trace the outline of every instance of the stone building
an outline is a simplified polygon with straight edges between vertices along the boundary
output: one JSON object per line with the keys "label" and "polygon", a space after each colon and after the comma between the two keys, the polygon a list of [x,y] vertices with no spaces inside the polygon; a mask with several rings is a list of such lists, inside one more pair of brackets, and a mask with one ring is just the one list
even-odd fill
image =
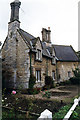
{"label": "stone building", "polygon": [[39,87],[43,86],[45,83],[45,77],[46,75],[51,76],[55,82],[59,82],[62,81],[67,80],[72,76],[73,76],[72,70],[76,68],[78,65],[78,58],[76,55],[76,54],[71,46],[65,46],[53,45],[51,42],[51,31],[49,27],[48,30],[44,28],[42,28],[42,42],[39,37],[35,37],[20,28],[19,14],[19,10],[21,3],[19,0],[16,0],[10,4],[11,6],[11,16],[10,21],[8,24],[8,34],[2,47],[2,51],[3,71],[3,79],[5,87],[14,88],[14,87],[16,88],[20,86],[20,85],[24,87],[22,88],[28,88],[30,75],[32,72],[35,77],[36,75],[36,85],[34,85]]}

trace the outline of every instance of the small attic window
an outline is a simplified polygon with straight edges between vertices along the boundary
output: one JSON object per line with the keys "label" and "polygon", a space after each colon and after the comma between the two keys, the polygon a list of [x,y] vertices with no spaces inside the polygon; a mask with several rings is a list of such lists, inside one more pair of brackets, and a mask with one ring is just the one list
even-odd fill
{"label": "small attic window", "polygon": [[37,49],[36,58],[36,60],[41,60],[42,59],[41,55],[42,56],[41,50]]}

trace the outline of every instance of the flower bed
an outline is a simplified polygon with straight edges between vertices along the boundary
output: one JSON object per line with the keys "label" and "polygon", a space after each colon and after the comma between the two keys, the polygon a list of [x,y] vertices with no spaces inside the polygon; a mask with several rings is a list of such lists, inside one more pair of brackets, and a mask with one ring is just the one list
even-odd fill
{"label": "flower bed", "polygon": [[63,105],[64,107],[65,103],[62,104],[61,102],[57,101],[52,101],[49,99],[44,100],[43,98],[43,100],[39,99],[29,99],[31,98],[27,99],[22,97],[17,97],[17,95],[10,95],[12,94],[9,95],[4,97],[3,106],[10,107],[8,108],[13,108],[14,112],[16,109],[16,111],[20,110],[24,111],[28,111],[32,113],[35,112],[33,113],[39,114],[46,109],[48,109],[54,113],[58,111],[58,109],[60,109]]}

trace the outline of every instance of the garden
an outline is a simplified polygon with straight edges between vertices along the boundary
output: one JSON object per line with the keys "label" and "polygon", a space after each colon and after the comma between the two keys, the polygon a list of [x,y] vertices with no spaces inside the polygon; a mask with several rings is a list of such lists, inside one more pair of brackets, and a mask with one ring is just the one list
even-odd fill
{"label": "garden", "polygon": [[[46,109],[50,110],[53,114],[53,116],[57,118],[56,116],[57,116],[56,114],[58,114],[58,117],[59,119],[59,115],[63,117],[65,116],[63,115],[66,114],[73,103],[73,100],[76,95],[76,98],[78,94],[77,89],[78,87],[75,85],[67,85],[65,86],[58,86],[58,87],[47,90],[45,90],[41,91],[37,94],[30,95],[26,93],[24,94],[23,94],[16,90],[11,91],[10,90],[7,94],[5,89],[5,95],[4,93],[2,101],[3,107],[3,120],[7,119],[6,118],[23,119],[29,119],[33,118],[35,120],[40,116],[41,112],[42,112]],[[62,114],[59,110],[61,110],[62,108]],[[77,112],[73,113],[76,114],[76,113]],[[63,111],[67,111],[65,112]],[[57,113],[58,112],[60,113]],[[63,113],[64,112],[64,114]]]}
{"label": "garden", "polygon": [[[42,88],[35,88],[33,87],[35,82],[34,83],[35,79],[33,76],[31,80],[30,79],[29,89],[24,90],[18,89],[20,90],[14,89],[3,89],[2,102],[3,109],[2,110],[2,120],[11,119],[24,119],[29,120],[34,119],[32,120],[37,120],[37,119],[44,110],[47,109],[51,111],[53,115],[53,120],[58,119],[63,119],[66,114],[72,105],[73,103],[74,98],[79,96],[79,83],[77,86],[77,84],[75,85],[73,81],[73,85],[71,84],[72,80],[74,81],[74,79],[71,78],[71,80],[64,83],[64,82],[60,84],[61,85],[55,87],[51,77],[47,76],[49,77],[46,77],[47,83],[45,80],[46,85]],[[71,120],[74,118],[74,119],[78,120],[80,117],[80,106],[77,106],[71,117]],[[30,81],[33,80],[33,83]]]}

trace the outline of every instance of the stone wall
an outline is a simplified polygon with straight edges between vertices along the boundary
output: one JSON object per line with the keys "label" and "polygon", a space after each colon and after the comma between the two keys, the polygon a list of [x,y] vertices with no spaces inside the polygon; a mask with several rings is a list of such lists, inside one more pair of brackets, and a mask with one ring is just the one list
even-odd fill
{"label": "stone wall", "polygon": [[9,35],[6,40],[2,49],[2,62],[3,76],[3,81],[5,81],[5,86],[10,87],[14,87],[15,85],[14,72],[16,68],[16,39],[12,37],[10,39]]}
{"label": "stone wall", "polygon": [[30,75],[30,58],[29,53],[30,51],[27,45],[20,35],[21,34],[17,33],[17,83],[22,85],[24,88],[28,88],[28,84]]}
{"label": "stone wall", "polygon": [[[42,61],[39,61],[35,60],[35,55],[37,54],[32,54],[32,61],[33,73],[35,77],[36,75],[36,70],[41,70],[41,82],[40,83],[36,83],[36,85],[41,86],[43,86],[45,83],[45,77],[48,72],[48,76],[52,76],[52,71],[55,71],[55,75],[56,73],[56,69],[55,65],[52,65],[51,60],[52,59],[49,59],[43,56],[42,59]],[[56,83],[56,78],[55,81]]]}
{"label": "stone wall", "polygon": [[20,87],[24,86],[22,87],[26,88],[28,87],[28,83],[30,75],[30,69],[29,71],[30,66],[29,51],[29,49],[27,45],[20,35],[17,30],[19,26],[19,22],[18,24],[17,21],[12,22],[14,23],[9,23],[8,34],[7,38],[4,43],[2,50],[2,54],[3,66],[2,64],[3,70],[3,80],[6,88],[7,87],[12,88],[17,87],[15,88]]}
{"label": "stone wall", "polygon": [[59,82],[62,81],[68,80],[69,79],[68,74],[68,72],[71,72],[71,77],[73,77],[73,69],[74,71],[77,66],[78,68],[78,62],[57,62],[57,66],[58,80]]}

